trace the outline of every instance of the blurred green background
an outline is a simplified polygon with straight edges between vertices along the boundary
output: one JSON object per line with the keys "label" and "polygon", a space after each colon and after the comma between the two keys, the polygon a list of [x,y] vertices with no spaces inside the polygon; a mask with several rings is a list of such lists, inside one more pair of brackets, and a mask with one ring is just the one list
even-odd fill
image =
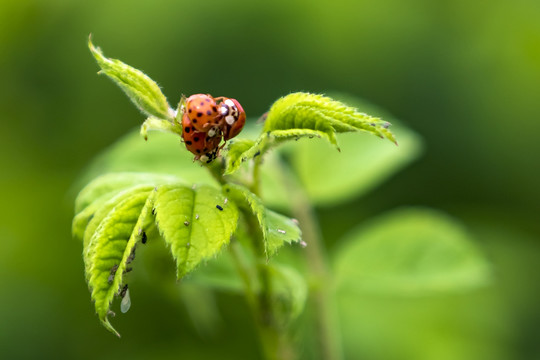
{"label": "blurred green background", "polygon": [[[338,208],[318,209],[329,249],[336,247],[335,240],[361,221],[402,205],[423,205],[440,209],[461,220],[494,266],[496,282],[490,288],[441,298],[401,299],[363,299],[350,305],[350,319],[359,319],[359,323],[343,322],[345,356],[350,359],[540,359],[540,284],[538,280],[540,179],[540,2],[528,0],[483,2],[410,0],[269,1],[99,1],[1,1],[0,6],[0,104],[3,135],[0,143],[2,204],[0,220],[2,247],[0,254],[0,357],[7,359],[102,359],[256,358],[258,353],[251,321],[241,297],[224,293],[215,298],[222,324],[210,334],[198,333],[175,297],[168,296],[159,283],[140,283],[135,307],[117,323],[124,337],[119,340],[99,326],[83,276],[82,246],[70,237],[75,180],[93,157],[144,119],[112,82],[96,75],[98,68],[87,48],[88,33],[107,55],[143,70],[159,83],[172,104],[183,94],[208,93],[238,98],[249,116],[259,117],[276,98],[293,91],[345,92],[382,106],[422,136],[426,147],[421,159],[366,196]],[[378,311],[361,312],[370,302]]]}

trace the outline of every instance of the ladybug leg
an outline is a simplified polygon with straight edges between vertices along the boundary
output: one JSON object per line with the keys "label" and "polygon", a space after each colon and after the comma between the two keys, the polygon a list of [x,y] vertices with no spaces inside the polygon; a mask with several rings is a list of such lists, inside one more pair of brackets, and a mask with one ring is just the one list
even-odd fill
{"label": "ladybug leg", "polygon": [[224,101],[225,97],[217,97],[213,99],[217,101],[215,102],[220,101]]}

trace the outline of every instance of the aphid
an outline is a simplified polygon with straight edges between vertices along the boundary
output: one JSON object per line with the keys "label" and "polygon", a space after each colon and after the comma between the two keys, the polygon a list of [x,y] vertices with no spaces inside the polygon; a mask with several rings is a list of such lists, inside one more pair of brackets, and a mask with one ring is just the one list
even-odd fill
{"label": "aphid", "polygon": [[191,225],[190,224],[190,222],[188,221],[184,221],[184,225],[187,226]]}
{"label": "aphid", "polygon": [[291,221],[297,225],[299,225],[299,221],[295,218],[292,218]]}
{"label": "aphid", "polygon": [[243,128],[246,120],[246,116],[245,112],[239,102],[236,99],[224,98],[220,105],[220,114],[223,119],[223,137],[225,141],[233,138],[239,134]]}
{"label": "aphid", "polygon": [[218,107],[215,100],[212,96],[203,94],[196,94],[191,96],[186,100],[184,114],[189,117],[195,130],[202,132],[206,132],[210,130],[210,128],[217,126],[221,117]]}
{"label": "aphid", "polygon": [[124,269],[124,274],[131,272],[133,269],[130,267],[126,267],[125,271]]}
{"label": "aphid", "polygon": [[302,241],[299,242],[299,243],[304,249],[307,245],[307,243],[306,242],[302,240]]}
{"label": "aphid", "polygon": [[116,274],[117,270],[119,266],[118,265],[114,265],[110,270],[110,273],[108,279],[108,283],[111,285],[114,280],[114,278]]}
{"label": "aphid", "polygon": [[122,313],[126,313],[130,308],[131,306],[131,302],[130,298],[129,289],[127,289],[127,284],[126,287],[125,291],[122,296],[122,300],[120,306],[121,311]]}
{"label": "aphid", "polygon": [[145,232],[142,232],[142,236],[141,241],[143,244],[146,244],[147,240],[147,236]]}
{"label": "aphid", "polygon": [[223,209],[220,205],[216,205],[216,208],[221,211],[223,211]]}
{"label": "aphid", "polygon": [[131,251],[131,252],[126,261],[126,264],[130,264],[135,258],[136,247],[134,246]]}
{"label": "aphid", "polygon": [[277,233],[278,232],[282,234],[286,234],[286,231],[281,229],[277,229]]}
{"label": "aphid", "polygon": [[224,204],[227,204],[228,202],[228,198],[225,198],[224,200]]}
{"label": "aphid", "polygon": [[199,214],[196,214],[195,218],[198,220],[199,218]]}
{"label": "aphid", "polygon": [[118,295],[123,298],[125,295],[128,289],[128,284],[125,284],[119,291]]}

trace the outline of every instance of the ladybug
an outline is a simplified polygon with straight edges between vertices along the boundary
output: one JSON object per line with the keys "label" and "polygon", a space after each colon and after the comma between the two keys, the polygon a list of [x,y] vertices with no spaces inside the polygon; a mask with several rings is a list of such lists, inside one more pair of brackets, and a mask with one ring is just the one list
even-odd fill
{"label": "ladybug", "polygon": [[225,141],[226,141],[238,135],[244,127],[246,119],[246,114],[239,102],[235,99],[223,98],[224,100],[221,102],[219,111],[221,116],[223,120],[223,136]]}
{"label": "ladybug", "polygon": [[182,130],[183,128],[182,137],[187,149],[195,155],[195,160],[199,160],[210,162],[219,156],[219,145],[222,139],[221,133],[218,134],[212,137],[205,132],[196,130],[193,123],[187,113],[184,113],[182,120]]}
{"label": "ladybug", "polygon": [[[212,96],[203,94],[197,94],[189,96],[185,103],[185,112],[189,117],[192,122],[193,127],[198,131],[207,132],[212,128],[217,127],[221,117],[215,100]],[[215,137],[218,133],[215,129],[212,133]]]}

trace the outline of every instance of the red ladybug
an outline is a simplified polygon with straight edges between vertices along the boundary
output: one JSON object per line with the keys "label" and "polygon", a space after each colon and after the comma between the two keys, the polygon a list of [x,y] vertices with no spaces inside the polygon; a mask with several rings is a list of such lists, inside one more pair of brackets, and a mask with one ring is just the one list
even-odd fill
{"label": "red ladybug", "polygon": [[210,162],[219,156],[219,145],[222,139],[221,134],[211,137],[205,131],[198,131],[195,127],[187,113],[184,113],[182,120],[182,130],[183,128],[182,137],[187,149],[195,155],[195,160]]}
{"label": "red ladybug", "polygon": [[211,128],[217,126],[221,118],[215,99],[212,96],[203,94],[196,94],[191,96],[186,100],[185,107],[185,112],[189,117],[192,122],[193,127],[197,130],[206,132]]}
{"label": "red ladybug", "polygon": [[246,114],[239,102],[236,99],[224,98],[220,105],[220,114],[222,118],[223,134],[224,140],[226,141],[238,135],[244,127],[246,119]]}

